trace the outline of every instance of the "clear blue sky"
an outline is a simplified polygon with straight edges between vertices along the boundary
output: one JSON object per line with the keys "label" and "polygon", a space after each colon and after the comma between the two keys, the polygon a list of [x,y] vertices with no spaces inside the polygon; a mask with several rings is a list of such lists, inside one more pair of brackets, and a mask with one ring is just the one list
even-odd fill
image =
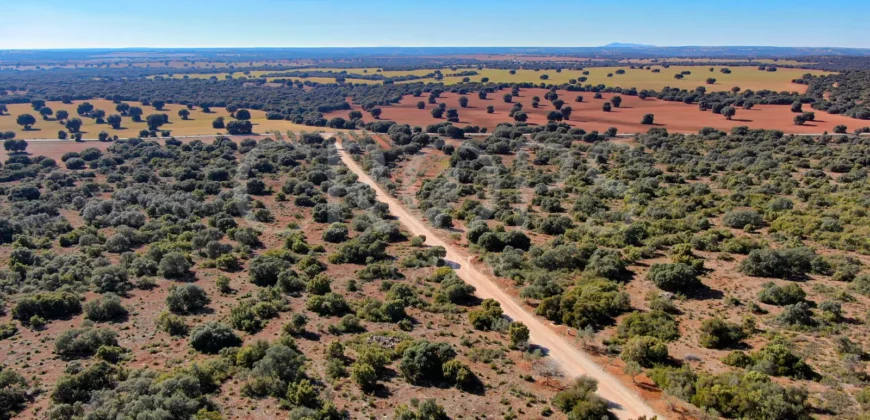
{"label": "clear blue sky", "polygon": [[329,46],[597,46],[616,41],[660,45],[738,45],[870,47],[870,0],[669,0],[607,0],[603,1],[559,0],[527,1],[505,0],[340,0],[326,1],[304,0],[78,0],[0,0],[0,9],[6,17],[0,27],[0,49],[39,48],[134,47],[306,47]]}

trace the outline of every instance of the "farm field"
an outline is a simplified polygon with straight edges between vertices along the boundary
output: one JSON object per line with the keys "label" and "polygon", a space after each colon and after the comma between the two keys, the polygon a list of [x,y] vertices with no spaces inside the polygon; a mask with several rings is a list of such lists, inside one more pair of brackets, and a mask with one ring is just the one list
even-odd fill
{"label": "farm field", "polygon": [[[714,72],[709,71],[710,66],[672,66],[668,68],[652,65],[651,69],[659,69],[661,73],[654,73],[650,70],[621,67],[590,67],[585,69],[590,75],[584,75],[582,71],[530,70],[517,69],[513,75],[510,70],[492,69],[475,70],[480,74],[474,76],[468,76],[471,82],[480,82],[484,77],[495,83],[534,83],[563,84],[580,77],[588,77],[587,81],[579,84],[603,85],[613,87],[661,90],[664,86],[691,90],[702,85],[709,91],[727,91],[736,86],[743,89],[805,92],[807,86],[792,83],[792,79],[797,79],[807,73],[816,75],[829,74],[823,71],[786,68],[780,68],[775,72],[760,71],[755,67],[737,66],[729,67],[731,74],[724,74],[719,71],[722,67],[713,66]],[[434,68],[409,71],[389,71],[377,72],[378,68],[350,68],[346,69],[330,68],[307,68],[293,71],[347,71],[347,82],[370,84],[379,82],[352,78],[352,74],[381,74],[388,77],[411,75],[421,76],[433,72]],[[206,79],[214,76],[222,80],[228,73],[209,74],[205,72],[185,75],[175,74],[173,78],[201,78]],[[288,76],[290,79],[323,83],[334,83],[334,79],[324,78]],[[252,71],[247,76],[239,72],[233,74],[234,78],[248,77],[257,78],[274,71]],[[446,77],[441,81],[448,85],[462,82],[463,77]],[[472,69],[459,69],[455,71],[449,69],[441,69],[443,75]],[[685,71],[692,72],[679,80],[674,79],[674,75]],[[435,79],[421,79],[402,83],[425,82],[435,82]],[[706,84],[706,79],[711,77],[716,79],[715,84]],[[625,70],[625,74],[615,74],[618,69]],[[547,80],[542,80],[541,75],[547,75]]]}
{"label": "farm field", "polygon": [[[141,106],[144,112],[141,122],[134,122],[130,117],[123,117],[122,127],[116,130],[105,124],[97,124],[93,118],[79,117],[83,122],[82,130],[84,139],[93,139],[102,131],[106,131],[112,136],[116,135],[120,138],[137,137],[140,131],[148,128],[145,119],[149,114],[166,113],[170,118],[170,123],[163,125],[160,130],[169,130],[173,136],[186,136],[226,134],[226,130],[214,129],[211,124],[216,117],[223,116],[227,122],[232,119],[225,109],[213,108],[211,112],[205,113],[199,108],[192,109],[188,120],[182,120],[177,111],[187,107],[176,104],[167,104],[162,112],[150,107],[144,107],[137,103],[130,103],[131,106]],[[12,104],[8,106],[8,114],[0,116],[0,131],[15,131],[17,139],[57,139],[57,132],[65,127],[54,119],[42,120],[29,104]],[[310,130],[313,128],[295,124],[285,120],[267,120],[264,111],[250,110],[254,133],[264,133],[274,131],[299,130]],[[89,102],[97,109],[104,110],[109,115],[117,113],[114,108],[118,105],[108,100],[97,99],[86,101],[75,101],[71,104],[64,104],[60,102],[47,102],[47,106],[55,112],[65,109],[71,117],[76,117],[77,106],[83,102]],[[24,113],[36,116],[37,122],[30,131],[25,131],[16,122],[17,116]]]}
{"label": "farm field", "polygon": [[[592,92],[570,92],[558,91],[560,96],[573,110],[569,120],[564,122],[571,126],[602,132],[611,127],[616,127],[620,133],[643,133],[654,127],[663,127],[673,132],[696,133],[703,127],[712,127],[727,131],[736,126],[782,130],[787,133],[804,134],[820,134],[825,131],[832,133],[835,126],[843,124],[851,130],[867,124],[861,121],[839,115],[816,112],[816,120],[799,126],[794,124],[793,119],[796,114],[791,112],[789,106],[777,105],[759,105],[750,110],[738,109],[735,117],[730,121],[721,115],[700,111],[697,106],[648,98],[643,100],[635,96],[623,96],[622,106],[605,113],[601,106],[616,94],[602,94],[602,99],[593,99]],[[446,104],[448,109],[453,108],[458,110],[460,120],[459,125],[475,125],[492,129],[500,122],[514,122],[508,114],[515,103],[523,103],[523,111],[529,116],[528,123],[540,125],[547,123],[547,114],[555,109],[549,102],[543,101],[537,109],[531,107],[532,97],[537,96],[543,98],[548,89],[521,89],[520,96],[514,97],[512,103],[503,102],[502,96],[507,90],[489,94],[487,99],[482,100],[473,94],[465,95],[470,99],[467,109],[459,106],[460,95],[448,92],[441,95],[438,101]],[[431,109],[437,105],[427,104],[424,110],[417,109],[417,103],[425,98],[406,96],[398,104],[382,107],[381,119],[395,121],[399,123],[423,126],[446,121],[432,117]],[[654,126],[641,124],[643,115],[653,113],[656,121]],[[348,116],[346,111],[325,114],[326,118]],[[580,103],[574,102],[577,95],[584,96],[584,101]],[[487,106],[493,106],[496,112],[489,114],[486,110]],[[357,104],[353,109],[360,110]]]}

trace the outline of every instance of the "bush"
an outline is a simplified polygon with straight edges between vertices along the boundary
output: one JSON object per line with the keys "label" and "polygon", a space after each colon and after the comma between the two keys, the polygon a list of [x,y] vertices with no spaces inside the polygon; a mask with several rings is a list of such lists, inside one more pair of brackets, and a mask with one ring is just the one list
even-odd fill
{"label": "bush", "polygon": [[750,209],[746,210],[732,210],[725,213],[722,218],[722,223],[726,226],[738,229],[743,229],[749,225],[753,230],[761,227],[765,224],[762,217],[755,209]]}
{"label": "bush", "polygon": [[205,324],[202,324],[193,329],[190,336],[190,344],[196,350],[204,353],[213,354],[218,353],[221,349],[229,347],[239,347],[243,341],[227,326],[218,322],[210,322]]}
{"label": "bush", "polygon": [[785,326],[796,327],[809,327],[816,324],[815,320],[809,306],[806,302],[800,302],[793,305],[788,305],[784,307],[782,312],[775,318],[775,323]]}
{"label": "bush", "polygon": [[758,293],[758,297],[761,302],[779,306],[792,305],[804,301],[806,294],[798,284],[790,283],[783,286],[779,286],[772,282],[768,282],[763,285],[763,289]]}
{"label": "bush", "polygon": [[92,356],[102,346],[118,346],[117,335],[114,331],[100,328],[95,328],[88,327],[77,329],[71,329],[61,332],[55,342],[55,352],[62,358],[67,359]]}
{"label": "bush", "polygon": [[625,317],[620,323],[617,329],[617,336],[623,339],[627,339],[638,336],[652,336],[664,341],[672,341],[678,339],[680,335],[677,321],[669,314],[659,311],[652,311],[650,312],[634,312]]}
{"label": "bush", "polygon": [[251,380],[243,386],[243,393],[252,396],[264,396],[271,395],[277,397],[285,397],[288,390],[289,384],[298,382],[304,374],[305,357],[292,348],[282,345],[274,345],[268,349],[263,357],[253,365],[250,375]]}
{"label": "bush", "polygon": [[346,302],[343,296],[331,292],[321,296],[310,296],[306,302],[306,309],[324,316],[337,316],[342,315],[350,311],[350,307]]}
{"label": "bush", "polygon": [[731,418],[810,420],[810,407],[807,401],[807,391],[798,388],[790,387],[785,388],[770,381],[769,377],[751,371],[742,375],[734,373],[727,373],[716,375],[700,375],[695,384],[695,392],[690,400],[693,405],[709,410],[714,410],[723,417]]}
{"label": "bush", "polygon": [[478,384],[478,379],[469,367],[457,360],[452,360],[445,362],[442,366],[443,378],[458,388],[467,390],[475,388]]}
{"label": "bush", "polygon": [[32,317],[37,316],[47,319],[59,319],[68,317],[81,313],[82,309],[80,299],[77,295],[67,292],[43,292],[21,298],[12,311],[12,317],[23,322],[28,322]]}
{"label": "bush", "polygon": [[621,357],[625,362],[635,362],[644,367],[652,367],[653,365],[666,362],[669,356],[667,344],[655,337],[643,336],[637,336],[629,339],[623,347]]}
{"label": "bush", "polygon": [[468,316],[470,322],[475,329],[487,331],[489,330],[493,330],[494,328],[502,318],[503,312],[499,303],[492,299],[486,299],[481,303],[481,308],[470,311]]}
{"label": "bush", "polygon": [[287,268],[288,263],[283,260],[276,257],[266,255],[262,255],[256,257],[250,261],[248,269],[249,273],[249,278],[252,283],[259,286],[271,286],[277,283],[280,273]]}
{"label": "bush", "polygon": [[720,349],[738,345],[747,335],[741,326],[729,323],[719,318],[708,318],[701,323],[699,343],[702,347],[713,349]]}
{"label": "bush", "polygon": [[84,310],[86,317],[91,320],[98,322],[102,322],[114,320],[126,316],[128,312],[123,306],[119,297],[112,293],[108,293],[99,298],[85,303]]}
{"label": "bush", "polygon": [[552,400],[552,404],[559,410],[567,414],[569,419],[601,419],[610,418],[614,415],[609,411],[607,401],[597,395],[597,382],[592,378],[585,376],[581,376],[576,379],[570,387],[556,394]]}
{"label": "bush", "polygon": [[177,252],[169,252],[162,257],[159,264],[159,273],[164,277],[171,279],[183,278],[189,274],[189,270],[192,266],[185,255]]}
{"label": "bush", "polygon": [[0,419],[7,420],[12,418],[18,413],[24,409],[26,405],[31,399],[29,386],[25,378],[16,372],[0,364]]}
{"label": "bush", "polygon": [[785,345],[779,344],[770,344],[756,352],[748,355],[738,351],[733,352],[726,358],[725,363],[732,366],[743,367],[772,376],[782,376],[797,379],[812,380],[817,376],[813,369],[808,365],[799,357],[793,354]]}
{"label": "bush", "polygon": [[797,248],[777,249],[758,249],[752,250],[739,266],[740,271],[747,275],[757,277],[768,277],[788,279],[793,278],[800,278],[812,270],[814,263],[818,258],[810,248],[801,247]]}
{"label": "bush", "polygon": [[349,236],[349,231],[346,225],[339,223],[332,223],[329,227],[323,234],[323,240],[327,242],[334,243],[340,243],[348,240]]}
{"label": "bush", "polygon": [[408,347],[404,352],[399,367],[400,372],[406,380],[411,383],[417,383],[425,379],[429,381],[437,380],[443,378],[443,365],[447,362],[454,359],[456,355],[455,350],[447,343],[431,343],[424,340],[416,342]]}
{"label": "bush", "polygon": [[116,265],[99,267],[94,270],[92,275],[91,280],[96,292],[101,293],[112,293],[120,295],[124,295],[134,287],[129,281],[127,271],[121,267]]}
{"label": "bush", "polygon": [[656,264],[652,265],[646,277],[658,287],[663,290],[673,292],[685,292],[699,286],[700,282],[694,269],[688,265],[683,263],[667,264]]}
{"label": "bush", "polygon": [[191,284],[182,284],[180,285],[173,285],[170,289],[166,299],[167,307],[171,312],[181,314],[187,314],[194,313],[203,309],[210,303],[210,299],[204,290],[199,286]]}
{"label": "bush", "polygon": [[378,379],[378,375],[374,367],[366,363],[355,362],[351,367],[351,378],[360,388],[363,392],[370,392],[375,388]]}
{"label": "bush", "polygon": [[158,330],[163,331],[173,336],[184,336],[188,334],[188,327],[183,318],[182,317],[166,311],[160,313],[156,320],[156,326]]}

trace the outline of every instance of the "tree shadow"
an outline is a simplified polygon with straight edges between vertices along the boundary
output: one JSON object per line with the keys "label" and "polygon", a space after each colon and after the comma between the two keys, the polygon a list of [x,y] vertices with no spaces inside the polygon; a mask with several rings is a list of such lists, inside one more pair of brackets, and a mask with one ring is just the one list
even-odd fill
{"label": "tree shadow", "polygon": [[698,286],[697,286],[691,290],[686,292],[686,296],[695,300],[705,301],[708,300],[719,300],[724,298],[724,293],[719,290],[713,289],[706,285],[702,283]]}
{"label": "tree shadow", "polygon": [[733,118],[729,121],[742,122],[753,122],[753,120],[747,119],[741,119]]}

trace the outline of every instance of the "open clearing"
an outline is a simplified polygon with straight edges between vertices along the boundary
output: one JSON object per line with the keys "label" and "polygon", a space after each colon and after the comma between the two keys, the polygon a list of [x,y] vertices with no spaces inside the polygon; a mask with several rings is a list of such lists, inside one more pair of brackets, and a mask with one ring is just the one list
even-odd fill
{"label": "open clearing", "polygon": [[[147,129],[145,118],[151,114],[164,113],[169,115],[170,123],[165,125],[161,129],[170,130],[173,136],[188,136],[226,134],[225,130],[212,128],[212,121],[221,115],[227,122],[232,120],[228,111],[222,108],[213,108],[210,113],[204,113],[198,107],[192,110],[188,120],[183,120],[178,115],[179,110],[187,107],[177,104],[167,104],[162,111],[138,103],[128,102],[132,106],[140,106],[144,112],[141,122],[134,122],[130,117],[124,117],[121,128],[116,130],[107,124],[97,124],[93,118],[79,117],[83,122],[82,131],[86,139],[97,138],[98,132],[105,131],[112,136],[116,135],[120,138],[138,137],[140,130]],[[0,131],[15,131],[17,139],[57,139],[58,130],[64,130],[64,126],[54,119],[42,120],[38,113],[28,104],[10,104],[8,108],[8,114],[0,116]],[[251,118],[255,133],[292,130],[312,130],[315,128],[296,124],[283,120],[266,120],[266,113],[262,111],[250,110]],[[70,118],[77,117],[76,108],[80,103],[89,102],[97,109],[106,111],[107,115],[115,114],[116,103],[106,100],[91,100],[89,101],[75,101],[71,104],[64,104],[60,102],[49,102],[45,105],[54,111],[65,110],[70,113]],[[31,114],[37,118],[37,122],[30,131],[25,131],[15,122],[19,114]]]}
{"label": "open clearing", "polygon": [[[794,124],[793,119],[796,114],[791,112],[789,106],[771,105],[759,105],[750,110],[738,109],[735,117],[730,121],[721,115],[699,111],[698,106],[652,99],[641,99],[635,96],[623,96],[622,106],[609,112],[602,111],[602,105],[616,95],[603,93],[603,99],[594,99],[592,92],[569,92],[559,91],[560,97],[574,110],[567,124],[589,130],[603,131],[614,126],[622,133],[645,132],[654,127],[663,127],[674,132],[695,133],[702,128],[709,127],[726,130],[739,126],[781,130],[787,133],[804,134],[818,134],[825,131],[832,132],[835,125],[843,124],[851,130],[867,123],[844,116],[816,112],[816,121],[800,126]],[[448,108],[458,109],[461,125],[476,125],[492,129],[500,122],[514,122],[509,113],[514,103],[505,103],[501,97],[509,90],[489,94],[489,99],[481,100],[474,94],[465,95],[469,98],[469,105],[466,109],[459,106],[460,95],[448,92],[441,95],[438,101],[446,103]],[[430,112],[435,105],[427,104],[424,110],[417,109],[417,103],[426,99],[407,96],[397,105],[382,107],[381,119],[422,126],[447,121],[432,117]],[[545,124],[547,113],[554,110],[553,106],[544,100],[538,109],[531,108],[532,96],[544,97],[547,89],[523,89],[513,102],[523,104],[523,111],[529,115],[529,124]],[[655,126],[640,124],[643,116],[649,113],[655,114]],[[341,111],[324,115],[328,118],[337,116],[346,117],[348,112]],[[495,108],[494,114],[488,114],[485,108],[490,105]],[[584,103],[573,102],[578,95],[584,96]],[[361,110],[357,104],[354,109]],[[367,119],[372,118],[365,112]]]}

